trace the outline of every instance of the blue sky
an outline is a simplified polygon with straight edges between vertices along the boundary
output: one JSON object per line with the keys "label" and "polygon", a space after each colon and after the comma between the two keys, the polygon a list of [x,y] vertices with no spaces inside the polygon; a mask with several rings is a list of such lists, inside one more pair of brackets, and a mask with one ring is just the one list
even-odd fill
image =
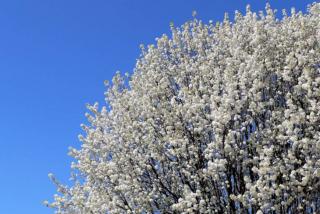
{"label": "blue sky", "polygon": [[[180,25],[191,18],[192,11],[197,10],[199,19],[218,21],[222,20],[225,12],[244,11],[247,4],[251,4],[253,11],[264,9],[264,0],[247,1],[223,0],[125,0],[12,0],[8,1],[0,1],[0,110],[1,114],[0,131],[0,214],[43,214],[53,212],[41,204],[44,199],[52,200],[55,188],[46,175],[52,171],[60,181],[67,183],[70,172],[69,166],[72,159],[67,156],[68,146],[80,147],[77,137],[81,130],[79,125],[85,121],[85,103],[104,102],[104,80],[111,79],[117,70],[131,72],[139,54],[139,44],[147,44],[154,43],[154,38],[169,32],[169,24],[172,20],[176,25]],[[278,9],[295,7],[299,10],[305,11],[306,5],[314,1],[272,0],[271,6]]]}

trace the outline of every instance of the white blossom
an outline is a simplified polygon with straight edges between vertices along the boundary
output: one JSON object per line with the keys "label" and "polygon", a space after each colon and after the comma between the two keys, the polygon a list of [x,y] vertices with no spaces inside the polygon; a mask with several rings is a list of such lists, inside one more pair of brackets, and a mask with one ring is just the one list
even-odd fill
{"label": "white blossom", "polygon": [[71,165],[74,171],[75,183],[70,187],[63,186],[50,174],[60,193],[54,196],[54,202],[45,204],[54,208],[58,214],[69,213],[116,213],[272,213],[320,213],[320,207],[320,10],[320,3],[313,3],[306,14],[292,10],[291,16],[284,11],[282,20],[276,19],[275,12],[268,4],[265,12],[255,13],[247,7],[245,16],[236,11],[235,21],[230,21],[227,15],[222,23],[206,24],[196,18],[176,28],[171,23],[172,37],[164,35],[156,40],[156,44],[141,48],[142,54],[132,75],[116,73],[111,84],[107,83],[106,106],[99,108],[98,104],[88,105],[90,113],[86,114],[90,125],[82,125],[85,135],[78,136],[83,145],[79,150],[71,148],[69,154],[77,160]]}

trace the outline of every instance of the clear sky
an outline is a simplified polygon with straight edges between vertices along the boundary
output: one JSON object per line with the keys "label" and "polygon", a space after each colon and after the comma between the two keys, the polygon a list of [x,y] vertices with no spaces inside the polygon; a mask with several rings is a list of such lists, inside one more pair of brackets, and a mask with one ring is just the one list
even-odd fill
{"label": "clear sky", "polygon": [[[169,24],[172,20],[178,26],[190,19],[193,9],[198,12],[197,17],[205,21],[222,21],[225,12],[232,12],[237,9],[244,12],[246,4],[250,3],[254,11],[263,9],[265,4],[263,0],[248,1],[232,0],[105,0],[1,0],[0,4],[0,177],[0,214],[43,214],[53,212],[42,205],[42,201],[47,199],[51,201],[56,189],[46,175],[52,171],[62,183],[67,183],[70,172],[69,166],[72,159],[67,156],[68,146],[80,147],[77,137],[81,130],[79,125],[85,121],[85,103],[104,102],[104,80],[111,79],[117,70],[131,72],[139,55],[139,44],[147,44],[154,43],[154,38],[169,32]],[[305,11],[306,5],[314,1],[272,0],[271,6],[278,9],[295,7],[299,10]]]}

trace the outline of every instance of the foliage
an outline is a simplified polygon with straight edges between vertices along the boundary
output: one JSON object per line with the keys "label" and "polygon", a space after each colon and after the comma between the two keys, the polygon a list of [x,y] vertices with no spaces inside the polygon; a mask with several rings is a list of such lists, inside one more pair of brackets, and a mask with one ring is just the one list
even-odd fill
{"label": "foliage", "polygon": [[320,23],[320,3],[313,3],[306,14],[292,10],[290,16],[284,11],[281,20],[276,19],[274,11],[267,4],[265,12],[253,13],[248,6],[245,16],[236,11],[234,23],[230,21],[227,15],[222,23],[206,24],[195,18],[180,27],[171,26],[172,39],[165,35],[157,39],[157,44],[142,48],[142,54],[132,75],[121,76],[118,72],[106,93],[107,104],[99,110],[98,103],[88,107],[92,114],[87,114],[90,126],[82,125],[87,135],[79,137],[83,143],[80,150],[71,149],[69,154],[77,160],[72,165],[75,175],[75,184],[71,187],[63,186],[52,177],[60,193],[49,205],[59,213],[225,213],[320,213]]}

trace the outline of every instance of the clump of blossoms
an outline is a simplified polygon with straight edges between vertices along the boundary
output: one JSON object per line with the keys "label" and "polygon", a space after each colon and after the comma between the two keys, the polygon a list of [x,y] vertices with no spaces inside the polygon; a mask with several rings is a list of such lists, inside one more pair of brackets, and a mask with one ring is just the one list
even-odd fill
{"label": "clump of blossoms", "polygon": [[87,108],[92,112],[86,115],[91,125],[82,125],[87,135],[79,137],[83,143],[80,150],[70,149],[70,154],[76,161],[72,165],[75,181],[72,187],[63,186],[52,177],[60,192],[48,206],[54,207],[57,213],[99,214],[112,213],[263,213],[320,213],[320,3],[310,5],[306,14],[292,10],[289,16],[284,10],[281,20],[276,19],[274,10],[267,4],[265,12],[256,13],[247,8],[245,16],[236,11],[233,23],[226,17],[222,23],[206,24],[195,18],[179,27],[171,26],[172,36],[163,35],[156,44],[145,47],[132,75],[116,74],[106,93],[107,104],[100,109],[97,103]]}

